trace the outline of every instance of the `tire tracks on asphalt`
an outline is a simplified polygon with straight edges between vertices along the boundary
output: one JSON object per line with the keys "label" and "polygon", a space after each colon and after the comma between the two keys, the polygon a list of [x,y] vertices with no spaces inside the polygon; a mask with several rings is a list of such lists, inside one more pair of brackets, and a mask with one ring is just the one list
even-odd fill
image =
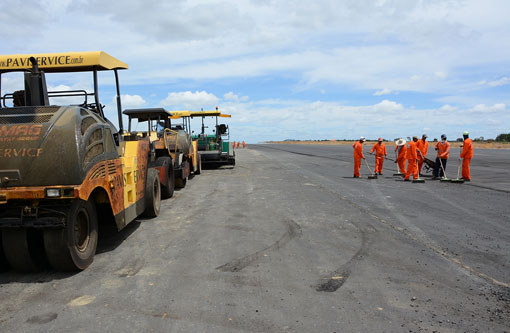
{"label": "tire tracks on asphalt", "polygon": [[277,251],[283,247],[291,240],[296,237],[301,236],[302,232],[300,225],[294,221],[290,219],[284,219],[281,221],[285,224],[286,228],[285,233],[275,242],[269,246],[263,249],[248,255],[232,260],[227,263],[216,268],[216,270],[223,272],[238,272],[257,261],[263,258],[269,252],[273,251]]}

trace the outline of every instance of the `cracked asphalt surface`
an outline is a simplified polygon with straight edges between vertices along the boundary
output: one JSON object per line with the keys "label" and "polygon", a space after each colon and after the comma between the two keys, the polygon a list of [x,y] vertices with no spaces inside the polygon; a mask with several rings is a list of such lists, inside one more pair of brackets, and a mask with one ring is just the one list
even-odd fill
{"label": "cracked asphalt surface", "polygon": [[[85,271],[72,275],[48,271],[31,274],[9,272],[0,274],[0,330],[24,332],[46,331],[65,332],[69,331],[258,332],[510,332],[510,156],[507,150],[476,150],[472,165],[472,183],[452,184],[428,180],[423,184],[406,183],[392,175],[395,171],[393,162],[385,162],[385,176],[368,181],[366,168],[360,179],[352,179],[352,148],[348,146],[274,145],[249,145],[247,149],[237,151],[236,167],[207,170],[190,180],[185,188],[176,192],[173,198],[163,201],[160,216],[154,219],[138,220],[119,233],[109,231],[100,236],[99,248],[93,264]],[[457,164],[454,158],[448,165],[447,174],[454,179]]]}

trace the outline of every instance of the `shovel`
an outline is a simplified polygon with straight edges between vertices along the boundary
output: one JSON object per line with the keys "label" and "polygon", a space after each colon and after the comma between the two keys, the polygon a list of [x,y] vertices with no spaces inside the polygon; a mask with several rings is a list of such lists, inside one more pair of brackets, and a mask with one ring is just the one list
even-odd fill
{"label": "shovel", "polygon": [[404,173],[400,173],[400,170],[398,165],[397,160],[398,157],[396,153],[395,154],[395,158],[394,162],[396,165],[397,173],[394,173],[393,176],[395,176],[404,177],[405,175]]}
{"label": "shovel", "polygon": [[451,182],[454,183],[464,183],[464,179],[460,178],[460,169],[461,163],[461,159],[459,156],[458,171],[457,177],[456,179],[452,179]]}
{"label": "shovel", "polygon": [[[419,171],[418,174],[418,178],[414,179],[414,176],[412,182],[413,183],[424,183],[425,181],[425,180],[420,178]],[[416,159],[416,163],[418,166],[418,159]],[[418,167],[417,165],[416,168]]]}
{"label": "shovel", "polygon": [[443,172],[443,176],[440,181],[443,182],[451,182],[451,179],[447,178],[443,164],[441,158],[439,158],[439,161]]}
{"label": "shovel", "polygon": [[373,173],[370,167],[369,166],[368,161],[367,163],[366,159],[364,159],[366,165],[371,174],[371,175],[368,176],[368,179],[377,179],[377,175]]}

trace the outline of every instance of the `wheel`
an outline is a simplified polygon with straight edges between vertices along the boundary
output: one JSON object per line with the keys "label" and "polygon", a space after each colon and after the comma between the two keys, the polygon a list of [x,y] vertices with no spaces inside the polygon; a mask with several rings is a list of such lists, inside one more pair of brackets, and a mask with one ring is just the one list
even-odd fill
{"label": "wheel", "polygon": [[202,167],[201,156],[200,154],[197,154],[197,168],[194,173],[194,174],[198,175],[201,174]]}
{"label": "wheel", "polygon": [[82,270],[88,267],[92,262],[96,251],[98,238],[97,225],[97,215],[94,204],[89,201],[79,200],[74,200],[68,212],[66,227],[62,228],[44,230],[44,245],[48,260],[54,269],[64,271],[71,271]]}
{"label": "wheel", "polygon": [[8,262],[3,249],[2,234],[1,229],[0,232],[0,272],[4,272],[9,270],[10,266]]}
{"label": "wheel", "polygon": [[166,199],[172,197],[174,192],[175,184],[175,175],[174,175],[172,162],[170,157],[159,157],[156,161],[156,166],[161,166],[167,168],[167,171],[166,184],[164,183],[161,187],[161,197],[162,199]]}
{"label": "wheel", "polygon": [[16,270],[27,272],[34,272],[49,266],[46,257],[43,244],[42,233],[40,230],[32,229],[27,229],[15,228],[13,229],[4,229],[2,232],[2,243],[6,259],[10,266]]}
{"label": "wheel", "polygon": [[161,200],[160,187],[159,174],[156,169],[149,169],[147,175],[147,179],[145,189],[145,196],[146,208],[143,214],[148,217],[155,217],[159,215]]}
{"label": "wheel", "polygon": [[182,179],[184,178],[176,178],[175,180],[175,184],[177,188],[184,188],[186,186],[187,180],[186,178]]}

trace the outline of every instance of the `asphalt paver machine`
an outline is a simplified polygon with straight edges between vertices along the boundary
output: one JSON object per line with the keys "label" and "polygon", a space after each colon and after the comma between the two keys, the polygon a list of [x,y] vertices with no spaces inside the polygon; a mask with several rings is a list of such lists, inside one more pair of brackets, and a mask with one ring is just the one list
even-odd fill
{"label": "asphalt paver machine", "polygon": [[[223,123],[219,123],[219,118],[230,118],[231,115],[221,113],[218,109],[211,111],[189,111],[190,118],[201,118],[201,130],[199,134],[194,134],[192,139],[197,140],[198,146],[198,150],[201,154],[202,164],[205,166],[218,167],[224,165],[235,166],[235,152],[230,144],[230,139],[229,126]],[[206,117],[215,117],[215,128],[211,134],[206,134],[204,121]]]}

